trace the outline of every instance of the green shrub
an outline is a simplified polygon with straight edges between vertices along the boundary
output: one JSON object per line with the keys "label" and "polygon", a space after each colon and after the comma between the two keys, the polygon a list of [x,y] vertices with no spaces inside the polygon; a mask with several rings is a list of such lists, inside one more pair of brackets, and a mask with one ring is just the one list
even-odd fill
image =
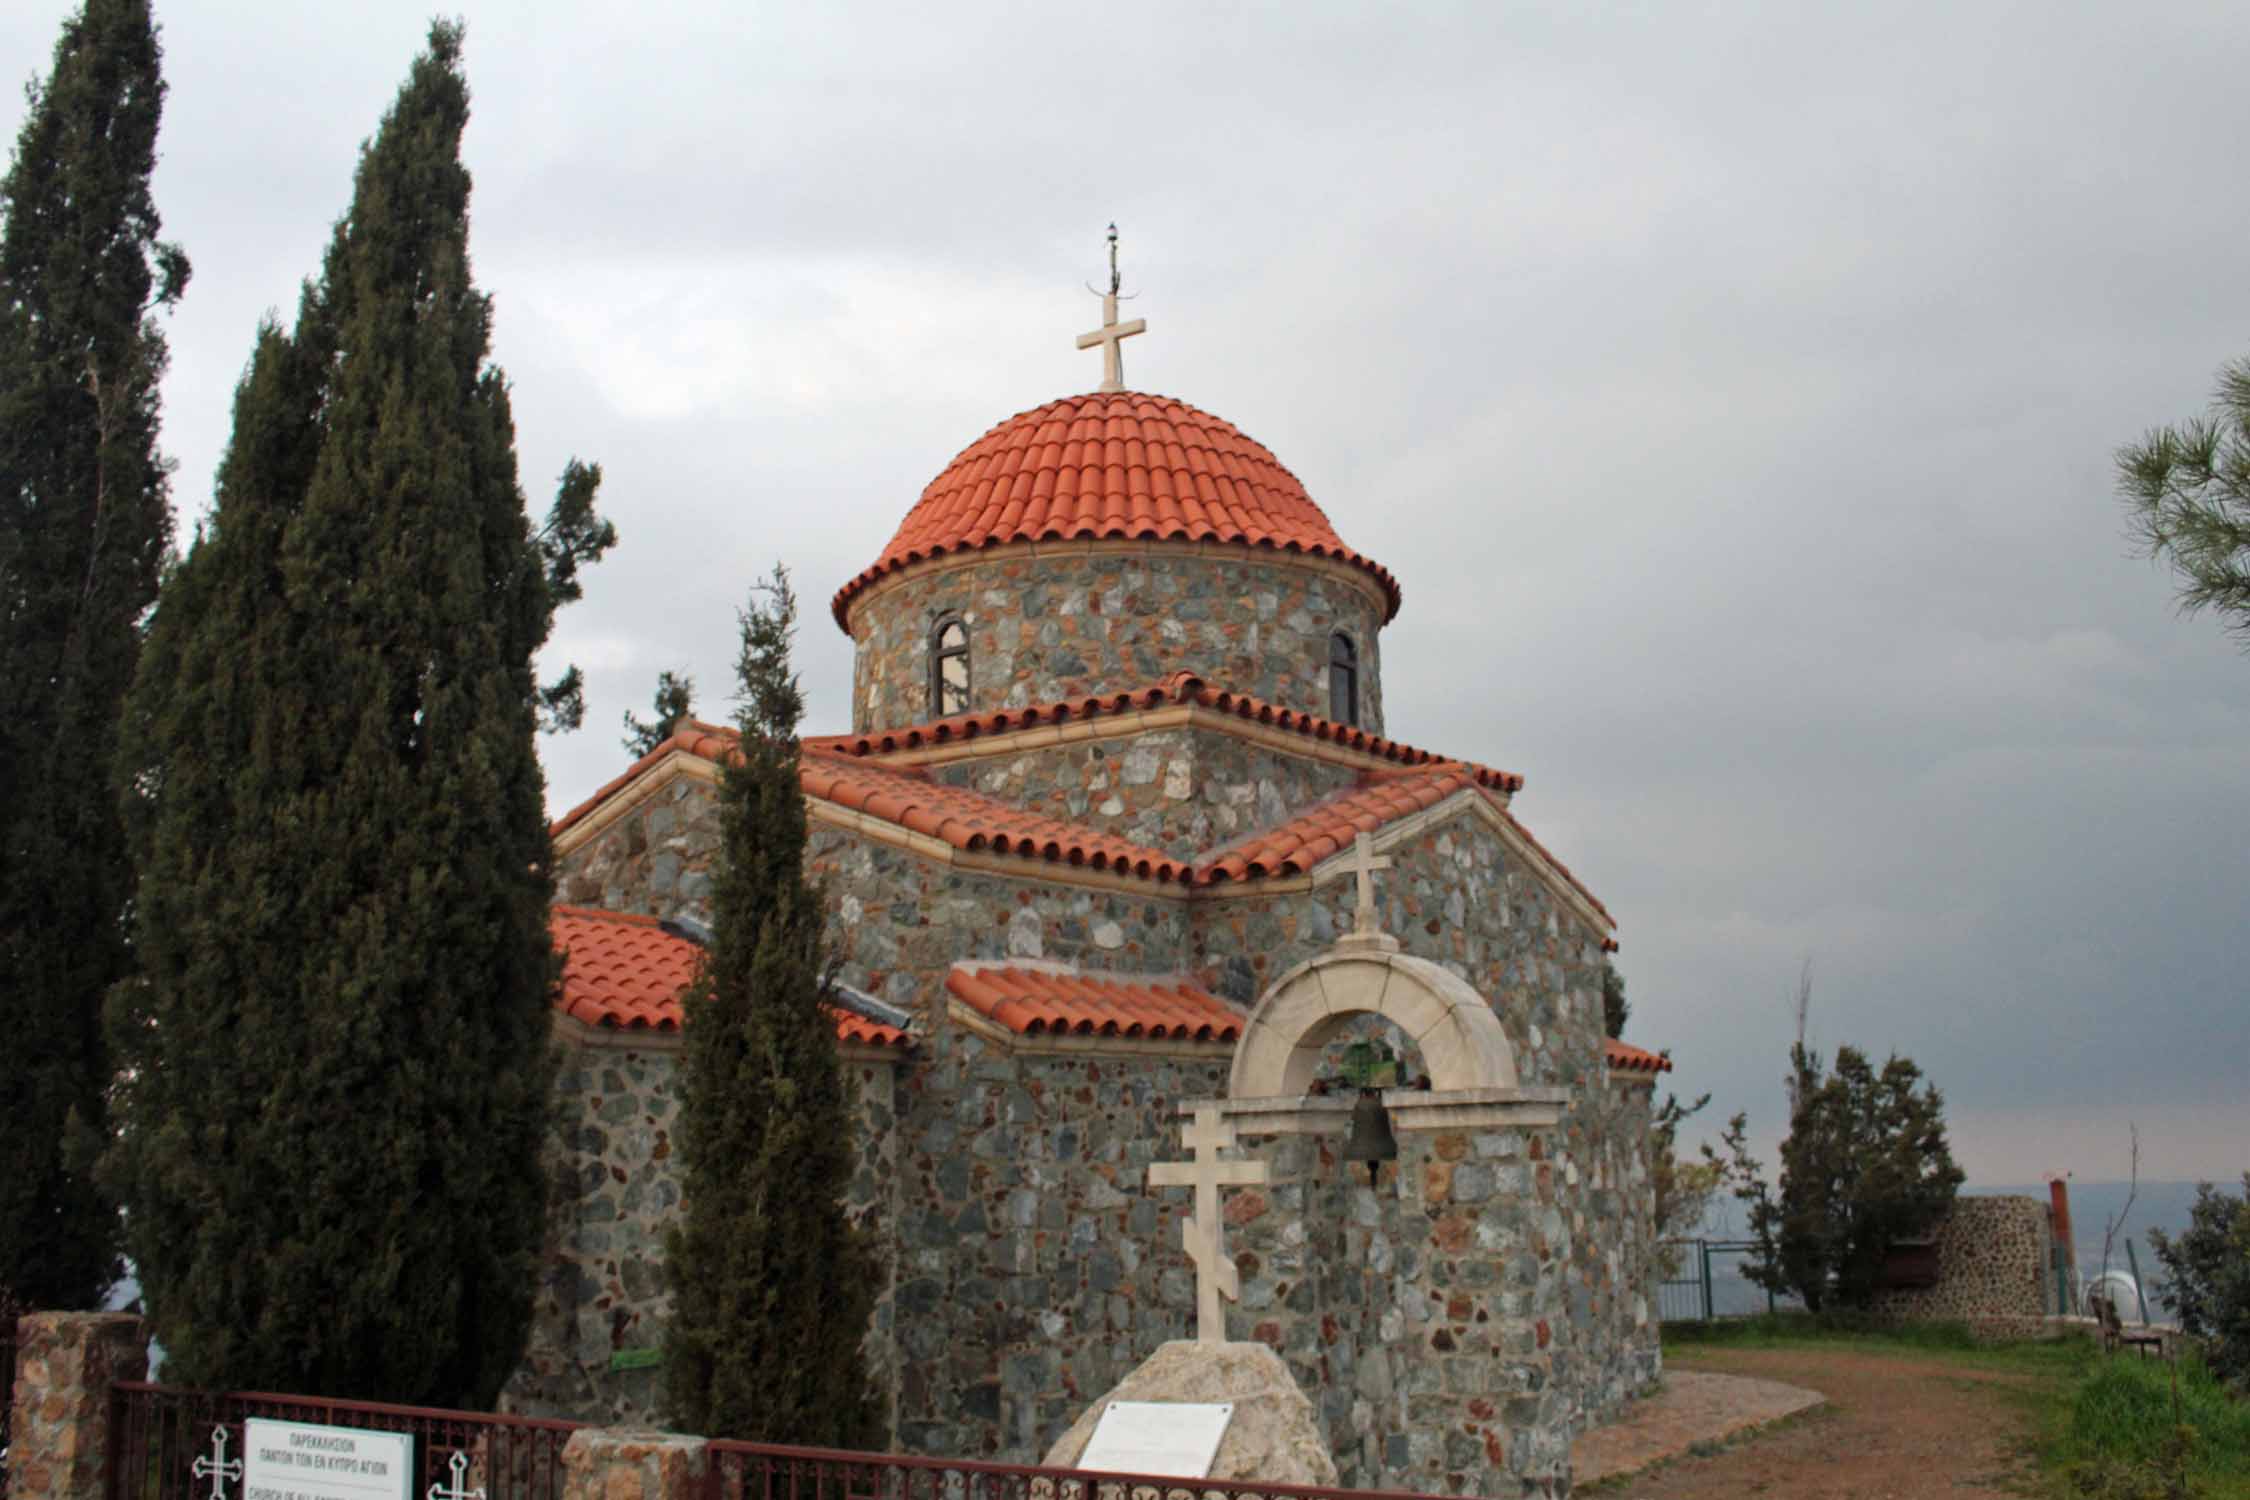
{"label": "green shrub", "polygon": [[2183,1357],[2175,1367],[2132,1355],[2099,1358],[2050,1419],[2045,1455],[2050,1465],[2065,1475],[2073,1493],[2116,1500],[2179,1496],[2250,1497],[2250,1406],[2236,1400],[2197,1357]]}
{"label": "green shrub", "polygon": [[2200,1183],[2188,1229],[2175,1237],[2155,1230],[2148,1236],[2170,1284],[2159,1300],[2177,1314],[2182,1332],[2205,1343],[2206,1356],[2220,1377],[2240,1388],[2250,1388],[2250,1173],[2244,1174],[2244,1196],[2238,1197]]}

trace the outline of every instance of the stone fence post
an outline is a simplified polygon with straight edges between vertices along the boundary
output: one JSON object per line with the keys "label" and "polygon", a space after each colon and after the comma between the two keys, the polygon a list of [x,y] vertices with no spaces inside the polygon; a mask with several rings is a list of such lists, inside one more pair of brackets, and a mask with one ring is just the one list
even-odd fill
{"label": "stone fence post", "polygon": [[25,1314],[18,1322],[8,1465],[8,1500],[103,1500],[108,1457],[111,1386],[118,1380],[145,1380],[148,1369],[148,1342],[141,1318],[126,1313],[40,1313]]}
{"label": "stone fence post", "polygon": [[706,1500],[707,1442],[704,1438],[631,1428],[585,1428],[572,1433],[563,1450],[563,1500]]}

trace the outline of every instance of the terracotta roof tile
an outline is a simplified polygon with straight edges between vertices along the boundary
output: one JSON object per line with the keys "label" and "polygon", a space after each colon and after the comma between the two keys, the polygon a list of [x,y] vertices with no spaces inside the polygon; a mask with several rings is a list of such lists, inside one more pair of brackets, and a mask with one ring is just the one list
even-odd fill
{"label": "terracotta roof tile", "polygon": [[1042,726],[1053,726],[1180,704],[1197,706],[1343,747],[1405,766],[1448,764],[1465,768],[1481,786],[1513,793],[1524,786],[1521,775],[1446,758],[1339,722],[1281,707],[1263,699],[1214,687],[1195,673],[1180,671],[1146,687],[1022,707],[980,711],[870,735],[840,735],[807,740],[807,747],[858,757],[876,757]]}
{"label": "terracotta roof tile", "polygon": [[[683,1023],[682,994],[694,978],[702,949],[689,939],[663,929],[657,917],[558,905],[551,910],[550,924],[554,945],[567,953],[555,1007],[583,1023],[600,1029],[678,1033]],[[834,1013],[839,1041],[882,1047],[903,1047],[911,1041],[909,1033],[839,1009]]]}
{"label": "terracotta roof tile", "polygon": [[807,745],[799,767],[805,794],[938,839],[964,852],[985,852],[1066,864],[1168,882],[1190,880],[1193,867],[1160,851],[1096,830],[1029,813],[994,798],[936,781],[924,772],[853,759]]}
{"label": "terracotta roof tile", "polygon": [[693,979],[701,950],[692,941],[663,930],[656,917],[558,905],[552,909],[550,924],[554,945],[567,953],[556,1005],[585,1024],[610,1029],[677,1032],[681,1023],[680,994]]}
{"label": "terracotta roof tile", "polygon": [[1231,1042],[1240,1036],[1243,1017],[1216,998],[1199,989],[1175,982],[1065,973],[1015,967],[956,968],[947,975],[947,991],[979,1013],[1020,1035],[1064,1035]]}
{"label": "terracotta roof tile", "polygon": [[[847,630],[852,598],[885,574],[930,557],[1005,543],[1046,539],[1099,538],[1213,540],[1330,558],[1360,568],[1378,581],[1388,602],[1386,619],[1397,614],[1401,590],[1390,572],[1345,544],[1298,480],[1266,449],[1230,424],[1173,398],[1132,392],[1107,392],[1064,398],[1004,420],[966,448],[926,488],[874,565],[845,584],[832,601],[837,624]],[[1178,506],[1158,497],[1181,495]]]}
{"label": "terracotta roof tile", "polygon": [[[1469,787],[1503,795],[1522,789],[1522,776],[1452,759],[1214,687],[1183,671],[1145,689],[1042,705],[969,714],[873,736],[833,736],[804,740],[799,779],[806,795],[936,838],[957,849],[1056,862],[1166,883],[1205,885],[1304,872],[1350,843],[1356,831],[1371,832]],[[1158,707],[1185,702],[1353,748],[1397,766],[1363,771],[1358,785],[1311,807],[1297,817],[1192,863],[1099,830],[1029,813],[999,799],[937,781],[919,768],[885,765],[882,756],[1012,731]],[[673,737],[553,825],[559,834],[641,773],[676,750],[716,763],[736,741],[733,729],[690,720]],[[1498,813],[1557,874],[1608,920],[1602,903],[1494,797]]]}
{"label": "terracotta roof tile", "polygon": [[1607,1066],[1613,1071],[1642,1073],[1652,1076],[1673,1070],[1673,1064],[1669,1057],[1642,1049],[1612,1038],[1605,1038],[1604,1047]]}
{"label": "terracotta roof tile", "polygon": [[1205,884],[1303,873],[1351,845],[1357,832],[1373,833],[1397,819],[1428,808],[1459,791],[1477,786],[1470,767],[1452,761],[1407,771],[1366,773],[1361,784],[1316,803],[1291,821],[1253,835],[1207,860],[1198,872]]}

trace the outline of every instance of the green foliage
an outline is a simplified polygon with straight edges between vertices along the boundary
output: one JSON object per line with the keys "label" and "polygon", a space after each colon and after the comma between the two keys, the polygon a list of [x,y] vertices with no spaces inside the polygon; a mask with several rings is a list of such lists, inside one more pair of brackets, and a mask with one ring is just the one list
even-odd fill
{"label": "green foliage", "polygon": [[1663,1104],[1652,1113],[1650,1134],[1650,1157],[1658,1267],[1664,1279],[1678,1275],[1685,1264],[1685,1247],[1677,1242],[1695,1233],[1725,1181],[1725,1172],[1717,1162],[1679,1157],[1676,1138],[1681,1124],[1708,1106],[1709,1092],[1684,1105],[1676,1095],[1668,1093]]}
{"label": "green foliage", "polygon": [[2179,597],[2186,610],[2217,609],[2232,633],[2250,645],[2250,360],[2233,362],[2222,370],[2211,410],[2206,416],[2150,431],[2140,443],[2124,446],[2116,455],[2119,492],[2127,506],[2133,532],[2149,556],[2167,560],[2181,579]]}
{"label": "green foliage", "polygon": [[0,974],[5,976],[7,1043],[0,1047],[0,1118],[7,1122],[7,1149],[0,1152],[0,1300],[10,1288],[31,1308],[94,1306],[117,1275],[118,1216],[90,1170],[107,1128],[108,1061],[99,1023],[104,992],[131,968],[123,924],[132,875],[107,771],[140,645],[139,622],[157,593],[159,568],[170,541],[169,466],[157,453],[158,385],[168,354],[152,312],[176,302],[189,276],[186,257],[156,238],[160,224],[149,189],[165,88],[147,0],[91,0],[63,25],[49,79],[33,87],[12,166],[0,184],[0,723]]}
{"label": "green foliage", "polygon": [[1605,963],[1603,974],[1603,1006],[1605,1035],[1611,1038],[1621,1038],[1629,1017],[1631,1008],[1626,998],[1625,980],[1613,963]]}
{"label": "green foliage", "polygon": [[741,746],[720,779],[722,840],[714,891],[714,939],[686,1005],[680,1130],[683,1209],[666,1251],[675,1303],[665,1359],[671,1419],[677,1428],[717,1437],[855,1448],[880,1441],[880,1424],[860,1346],[873,1309],[878,1269],[873,1252],[841,1207],[852,1169],[852,1088],[836,1054],[835,1022],[824,1001],[828,978],[824,901],[803,874],[806,822],[798,768],[802,696],[788,660],[797,607],[782,569],[743,612],[739,673]]}
{"label": "green foliage", "polygon": [[2200,1183],[2187,1230],[2175,1236],[2153,1229],[2148,1236],[2170,1284],[2159,1300],[2177,1315],[2182,1332],[2204,1342],[2211,1367],[2221,1378],[2250,1391],[2250,1173],[2245,1173],[2240,1198]]}
{"label": "green foliage", "polygon": [[2175,1364],[2128,1353],[2094,1358],[2085,1365],[2083,1376],[2049,1405],[2039,1451],[2044,1466],[2062,1478],[2070,1493],[2112,1500],[2172,1500],[2176,1497],[2228,1497],[2250,1500],[2250,1406],[2233,1397],[2204,1363],[2190,1354]]}
{"label": "green foliage", "polygon": [[468,276],[468,175],[458,156],[469,107],[457,28],[440,23],[358,165],[353,201],[302,300],[294,332],[265,324],[241,384],[211,523],[164,586],[126,716],[120,767],[140,876],[134,907],[142,979],[112,992],[110,1033],[122,1063],[121,1130],[104,1168],[127,1207],[128,1240],[169,1367],[183,1383],[485,1407],[516,1363],[528,1330],[545,1202],[539,1155],[550,1112],[550,850],[534,736],[546,702],[532,663],[576,574],[609,540],[589,511],[598,471],[573,463],[549,533],[534,534],[517,480],[507,382],[488,362],[492,305]]}
{"label": "green foliage", "polygon": [[1949,1209],[1963,1177],[1946,1143],[1941,1096],[1910,1060],[1893,1055],[1879,1074],[1854,1047],[1839,1048],[1833,1074],[1825,1073],[1820,1057],[1800,1044],[1792,1049],[1794,1114],[1782,1151],[1779,1193],[1769,1188],[1747,1149],[1747,1116],[1736,1114],[1722,1138],[1729,1154],[1706,1159],[1723,1166],[1736,1197],[1746,1205],[1759,1252],[1744,1266],[1745,1277],[1771,1290],[1796,1293],[1810,1310],[1866,1307],[1874,1298],[1885,1253],[1891,1244],[1932,1231]]}
{"label": "green foliage", "polygon": [[692,715],[694,684],[692,677],[665,669],[660,674],[652,701],[653,720],[643,722],[628,710],[622,717],[626,733],[621,742],[624,749],[636,759],[648,755],[669,738],[680,723]]}

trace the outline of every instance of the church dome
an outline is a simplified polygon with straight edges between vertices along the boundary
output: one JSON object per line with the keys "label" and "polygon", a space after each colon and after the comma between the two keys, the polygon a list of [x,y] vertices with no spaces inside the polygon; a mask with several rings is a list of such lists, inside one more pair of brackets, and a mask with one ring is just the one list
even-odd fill
{"label": "church dome", "polygon": [[1400,588],[1389,571],[1345,544],[1298,480],[1265,448],[1225,421],[1170,397],[1120,390],[1067,397],[1010,417],[963,450],[926,488],[874,565],[849,580],[833,599],[833,616],[848,633],[850,606],[857,595],[891,572],[930,558],[1020,542],[1066,539],[1170,540],[1220,543],[1330,559],[1363,570],[1377,582],[1386,600],[1385,621],[1400,607]]}

